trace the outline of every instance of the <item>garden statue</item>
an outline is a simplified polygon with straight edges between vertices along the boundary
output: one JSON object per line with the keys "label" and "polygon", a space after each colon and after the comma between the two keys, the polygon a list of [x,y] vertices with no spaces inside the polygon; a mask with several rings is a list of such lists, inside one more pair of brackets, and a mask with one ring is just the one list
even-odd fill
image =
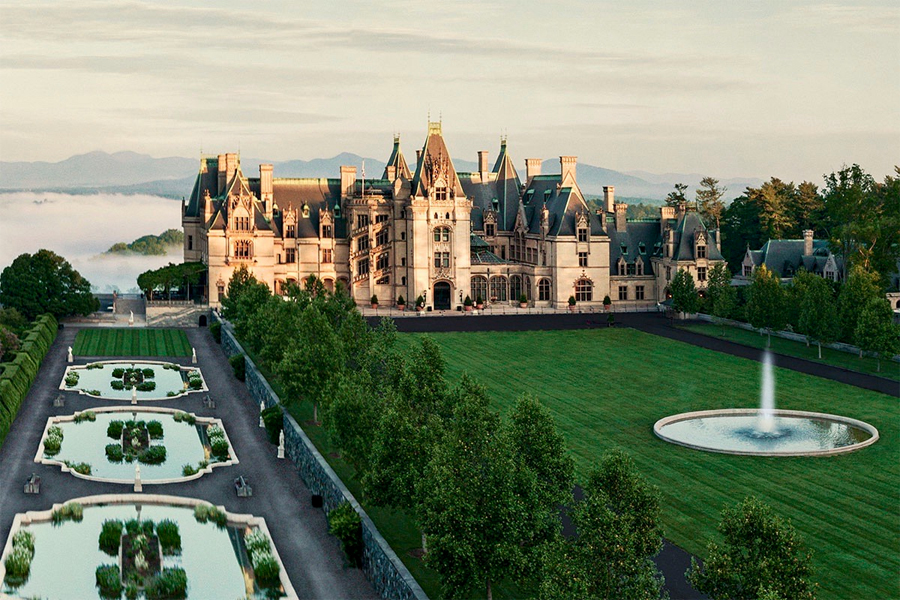
{"label": "garden statue", "polygon": [[136,405],[137,403],[137,389],[136,385],[132,385],[132,397],[131,404]]}
{"label": "garden statue", "polygon": [[279,434],[279,444],[278,449],[277,458],[281,459],[285,459],[285,442],[284,431],[282,430]]}
{"label": "garden statue", "polygon": [[260,429],[265,427],[262,414],[265,409],[265,405],[264,405],[263,401],[260,401],[260,408],[259,425]]}
{"label": "garden statue", "polygon": [[128,320],[129,326],[132,326],[134,323],[134,318],[133,311],[130,311],[129,322]]}
{"label": "garden statue", "polygon": [[142,484],[141,479],[140,464],[136,462],[135,467],[135,473],[134,492],[142,492]]}
{"label": "garden statue", "polygon": [[197,364],[197,358],[196,349],[194,348],[192,348],[192,364]]}
{"label": "garden statue", "polygon": [[68,349],[67,359],[68,363],[72,363],[74,361],[73,354],[73,350],[71,346],[69,346]]}

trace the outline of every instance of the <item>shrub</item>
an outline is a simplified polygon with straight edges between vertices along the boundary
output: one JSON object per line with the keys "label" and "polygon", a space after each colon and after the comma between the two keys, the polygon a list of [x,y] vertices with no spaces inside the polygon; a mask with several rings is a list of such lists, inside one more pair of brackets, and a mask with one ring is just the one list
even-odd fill
{"label": "shrub", "polygon": [[193,415],[184,412],[178,411],[173,415],[173,419],[177,422],[185,422],[191,425],[195,425],[196,419]]}
{"label": "shrub", "polygon": [[163,368],[166,369],[175,371],[179,371],[180,370],[180,366],[176,364],[172,363],[167,363],[163,365]]}
{"label": "shrub", "polygon": [[362,538],[361,518],[349,502],[344,502],[328,514],[329,532],[341,541],[342,548],[349,562],[354,565],[358,565],[361,561],[363,545]]}
{"label": "shrub", "polygon": [[34,535],[30,532],[21,530],[13,536],[12,550],[5,560],[6,572],[6,582],[13,587],[17,587],[26,581],[30,572],[30,567],[34,554]]}
{"label": "shrub", "polygon": [[107,436],[113,439],[121,439],[122,433],[124,426],[124,422],[119,420],[112,420],[108,425],[107,432]]}
{"label": "shrub", "polygon": [[105,520],[102,525],[101,531],[98,542],[100,550],[112,556],[116,556],[120,545],[123,528],[123,523],[119,520]]}
{"label": "shrub", "polygon": [[136,536],[142,532],[142,526],[140,521],[136,519],[128,519],[124,524],[126,532],[129,536]]}
{"label": "shrub", "polygon": [[569,306],[573,306],[576,304],[576,300],[574,296],[570,296],[568,299],[568,304]]}
{"label": "shrub", "polygon": [[202,379],[198,376],[196,377],[190,377],[188,384],[191,389],[196,390],[202,389]]}
{"label": "shrub", "polygon": [[117,367],[113,369],[112,373],[112,377],[117,379],[121,379],[124,375],[125,371],[125,369],[121,367]]}
{"label": "shrub", "polygon": [[209,425],[206,430],[207,436],[211,442],[216,439],[224,439],[224,431],[220,426],[216,425]]}
{"label": "shrub", "polygon": [[78,372],[74,371],[70,371],[65,377],[65,385],[68,387],[74,387],[78,382],[80,377]]}
{"label": "shrub", "polygon": [[109,460],[113,462],[119,462],[123,461],[124,457],[124,453],[121,444],[117,443],[106,445],[105,450],[106,455]]}
{"label": "shrub", "polygon": [[43,440],[44,453],[49,456],[53,456],[59,453],[61,449],[62,438],[57,436],[47,435],[49,436]]}
{"label": "shrub", "polygon": [[166,461],[167,454],[165,446],[160,445],[156,446],[152,446],[141,452],[138,456],[139,461],[146,464],[160,464]]}
{"label": "shrub", "polygon": [[277,444],[279,440],[279,435],[283,428],[283,415],[281,407],[277,405],[264,409],[261,414],[268,436],[269,442],[273,444]]}
{"label": "shrub", "polygon": [[103,368],[103,364],[99,363],[89,363],[91,364],[87,364],[85,368],[88,370],[92,370],[101,369]]}
{"label": "shrub", "polygon": [[280,567],[277,561],[270,552],[255,552],[250,554],[257,582],[262,587],[268,587],[279,583]]}
{"label": "shrub", "polygon": [[147,600],[179,599],[185,598],[187,593],[187,577],[183,568],[164,568],[160,573],[151,579],[145,590]]}
{"label": "shrub", "polygon": [[80,522],[83,518],[83,507],[78,503],[74,502],[70,502],[65,504],[57,510],[52,511],[51,516],[51,520],[54,524],[58,524],[68,520],[75,522]]}
{"label": "shrub", "polygon": [[[96,414],[92,411],[85,411],[75,415],[74,420],[75,423],[80,423],[86,421],[92,422],[96,421]],[[95,395],[99,395],[99,391],[98,393]]]}
{"label": "shrub", "polygon": [[84,462],[65,461],[66,466],[77,473],[84,475],[90,475],[92,471],[91,464]]}
{"label": "shrub", "polygon": [[94,389],[88,389],[90,390],[85,390],[85,393],[96,397],[101,397],[102,395],[100,390]]}
{"label": "shrub", "polygon": [[122,584],[120,578],[120,574],[118,565],[101,565],[96,568],[95,574],[96,586],[99,588],[100,594],[103,598],[117,598],[121,595],[122,589]]}
{"label": "shrub", "polygon": [[221,343],[221,327],[222,329],[221,323],[217,321],[213,321],[209,326],[209,330],[213,338],[216,343]]}
{"label": "shrub", "polygon": [[168,391],[166,394],[167,397],[173,397],[178,395],[178,392],[172,391]]}
{"label": "shrub", "polygon": [[223,439],[217,439],[216,441],[212,442],[211,447],[212,454],[217,458],[221,460],[226,460],[230,457],[229,446],[228,442]]}
{"label": "shrub", "polygon": [[156,532],[160,542],[164,554],[171,554],[181,549],[181,539],[178,526],[175,522],[166,519],[159,522],[156,526]]}
{"label": "shrub", "polygon": [[139,597],[140,593],[140,587],[138,583],[134,581],[130,581],[126,583],[124,590],[125,596],[128,600],[135,600]]}
{"label": "shrub", "polygon": [[151,368],[145,368],[141,371],[145,379],[153,378],[155,377],[155,373],[153,369]]}
{"label": "shrub", "polygon": [[520,304],[523,304],[528,302],[527,295],[523,293],[519,296],[518,300]]}
{"label": "shrub", "polygon": [[425,303],[425,300],[423,296],[419,294],[416,299],[415,303],[416,307],[424,307]]}
{"label": "shrub", "polygon": [[151,420],[146,424],[148,432],[151,438],[157,439],[164,437],[163,428],[162,423],[157,420]]}
{"label": "shrub", "polygon": [[237,354],[230,357],[229,360],[236,378],[241,381],[245,381],[246,362],[243,354]]}
{"label": "shrub", "polygon": [[469,295],[466,295],[464,301],[464,306],[465,306],[469,307],[473,305],[473,301]]}
{"label": "shrub", "polygon": [[12,544],[15,549],[21,547],[27,549],[32,556],[34,554],[35,544],[34,546],[35,540],[34,535],[30,531],[20,530],[13,535],[13,540]]}
{"label": "shrub", "polygon": [[270,541],[264,532],[258,529],[254,529],[244,536],[244,541],[249,553],[250,552],[271,552],[271,548]]}
{"label": "shrub", "polygon": [[227,517],[225,513],[217,508],[210,504],[202,504],[195,507],[194,514],[196,520],[201,523],[209,521],[217,524],[218,526],[223,527],[227,524]]}
{"label": "shrub", "polygon": [[145,381],[136,385],[137,390],[144,392],[152,391],[156,389],[156,383],[153,381]]}
{"label": "shrub", "polygon": [[402,295],[398,295],[397,302],[398,305],[405,305],[406,303],[404,296],[401,294]]}
{"label": "shrub", "polygon": [[112,380],[110,383],[110,387],[114,390],[120,391],[124,390],[124,383],[120,380]]}
{"label": "shrub", "polygon": [[194,475],[198,473],[198,469],[193,466],[189,464],[185,464],[183,467],[182,472],[185,477]]}
{"label": "shrub", "polygon": [[378,303],[378,299],[377,295],[373,294],[370,299],[370,303],[374,305],[377,305]]}

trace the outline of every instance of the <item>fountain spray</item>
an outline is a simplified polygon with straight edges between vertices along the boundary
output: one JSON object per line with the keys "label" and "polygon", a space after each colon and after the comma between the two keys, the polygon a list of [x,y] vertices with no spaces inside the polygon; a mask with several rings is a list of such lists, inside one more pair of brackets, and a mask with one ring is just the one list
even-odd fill
{"label": "fountain spray", "polygon": [[774,431],[774,419],[775,401],[774,397],[775,387],[772,356],[770,352],[766,350],[763,355],[763,365],[761,379],[761,399],[760,410],[757,427],[761,431],[768,433]]}

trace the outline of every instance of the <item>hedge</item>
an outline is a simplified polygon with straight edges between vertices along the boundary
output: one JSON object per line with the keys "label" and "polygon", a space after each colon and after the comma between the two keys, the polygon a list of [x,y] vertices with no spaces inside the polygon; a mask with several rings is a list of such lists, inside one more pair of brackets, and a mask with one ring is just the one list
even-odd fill
{"label": "hedge", "polygon": [[50,314],[39,316],[33,323],[32,327],[23,334],[21,346],[11,361],[3,364],[3,370],[0,374],[0,445],[1,445],[21,405],[36,377],[41,363],[56,336],[58,327],[56,319]]}

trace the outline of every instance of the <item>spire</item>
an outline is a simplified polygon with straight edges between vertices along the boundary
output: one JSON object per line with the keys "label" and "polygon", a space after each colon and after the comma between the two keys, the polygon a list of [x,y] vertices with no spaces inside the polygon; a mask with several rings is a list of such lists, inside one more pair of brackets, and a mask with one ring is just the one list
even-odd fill
{"label": "spire", "polygon": [[392,181],[397,177],[401,177],[408,180],[412,178],[411,173],[401,150],[400,145],[400,135],[395,133],[392,152],[386,164],[382,179],[386,179]]}

